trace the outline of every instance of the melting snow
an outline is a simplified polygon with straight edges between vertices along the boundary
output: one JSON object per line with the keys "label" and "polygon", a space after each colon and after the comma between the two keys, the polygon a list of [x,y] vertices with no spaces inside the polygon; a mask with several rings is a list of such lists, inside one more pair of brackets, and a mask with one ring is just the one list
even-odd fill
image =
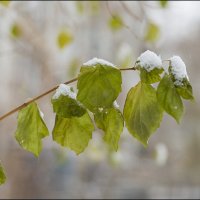
{"label": "melting snow", "polygon": [[117,110],[119,107],[119,103],[118,105],[117,101],[114,101],[113,105]]}
{"label": "melting snow", "polygon": [[95,58],[92,59],[83,64],[83,66],[94,66],[98,64],[104,65],[116,68],[117,67],[113,64],[103,59],[100,59],[95,57]]}
{"label": "melting snow", "polygon": [[64,84],[60,84],[58,88],[57,87],[56,92],[52,98],[55,99],[57,99],[61,96],[59,95],[69,96],[71,98],[76,99],[76,93],[75,93],[72,91],[71,91],[70,87]]}
{"label": "melting snow", "polygon": [[155,68],[162,68],[162,62],[161,57],[157,55],[153,52],[149,50],[146,51],[139,56],[141,57],[138,57],[137,61],[139,61],[139,65],[143,68],[145,69],[149,72]]}
{"label": "melting snow", "polygon": [[173,74],[176,80],[175,84],[177,85],[181,85],[183,83],[181,83],[184,78],[187,78],[189,80],[186,69],[186,66],[182,59],[178,56],[174,56],[170,58],[172,70],[172,74]]}

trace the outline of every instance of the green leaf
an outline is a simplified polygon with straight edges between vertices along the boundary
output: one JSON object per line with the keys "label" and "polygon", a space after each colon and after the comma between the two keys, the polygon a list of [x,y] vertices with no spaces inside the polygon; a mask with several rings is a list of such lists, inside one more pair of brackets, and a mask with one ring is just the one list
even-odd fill
{"label": "green leaf", "polygon": [[11,1],[0,1],[0,4],[6,7],[8,7]]}
{"label": "green leaf", "polygon": [[153,23],[149,23],[147,27],[147,31],[145,36],[145,40],[149,42],[153,42],[157,41],[160,35],[160,31],[159,27],[155,24]]}
{"label": "green leaf", "polygon": [[34,102],[19,111],[18,116],[18,124],[17,129],[15,135],[16,139],[21,146],[26,150],[31,152],[36,156],[38,157],[42,149],[42,138],[43,138],[49,135],[48,130],[42,118],[39,110],[36,103]]}
{"label": "green leaf", "polygon": [[177,90],[179,94],[183,99],[190,100],[194,100],[193,91],[192,87],[188,80],[186,79],[184,79],[182,83],[184,85],[178,86],[176,86]]}
{"label": "green leaf", "polygon": [[53,140],[57,142],[59,144],[65,147],[67,147],[79,154],[84,151],[87,146],[89,141],[92,137],[92,133],[94,130],[94,126],[90,117],[88,113],[86,112],[83,116],[79,117],[63,118],[57,115],[56,117],[55,124],[53,131]]}
{"label": "green leaf", "polygon": [[163,107],[163,109],[177,121],[177,123],[179,123],[184,111],[183,104],[180,96],[170,76],[166,74],[165,75],[158,86],[157,92],[157,96],[159,104]]}
{"label": "green leaf", "polygon": [[85,114],[86,110],[87,109],[83,108],[77,100],[72,98],[68,96],[65,96],[61,94],[58,99],[51,98],[53,99],[51,101],[53,105],[53,109],[56,114],[62,117],[66,118],[74,116],[80,117],[81,116],[84,114]]}
{"label": "green leaf", "polygon": [[112,16],[109,20],[108,24],[111,29],[111,30],[116,31],[120,30],[121,28],[122,30],[123,25],[123,21],[121,17],[118,15],[116,14]]}
{"label": "green leaf", "polygon": [[19,25],[15,24],[13,24],[10,31],[12,37],[17,38],[19,38],[22,34],[21,27],[20,29]]}
{"label": "green leaf", "polygon": [[96,113],[95,112],[94,117],[97,127],[101,129],[105,132],[104,139],[104,141],[108,143],[111,147],[113,149],[116,151],[118,150],[118,144],[122,130],[123,132],[124,122],[123,117],[120,111],[114,107],[112,108],[106,109],[105,111]]}
{"label": "green leaf", "polygon": [[159,1],[162,8],[164,8],[168,5],[168,1],[166,0],[161,0]]}
{"label": "green leaf", "polygon": [[97,64],[94,66],[85,66],[81,67],[77,85],[78,91],[77,99],[87,108],[91,111],[93,112],[97,110],[99,108],[107,108],[112,107],[112,105],[114,101],[118,96],[121,91],[121,84],[122,82],[121,73],[119,69],[105,65]]}
{"label": "green leaf", "polygon": [[140,68],[140,77],[142,82],[150,84],[158,82],[161,80],[160,74],[163,72],[163,69],[157,68],[155,68],[149,72],[145,69],[144,68]]}
{"label": "green leaf", "polygon": [[76,10],[77,8],[78,13],[83,14],[84,10],[84,6],[82,1],[75,1],[76,5]]}
{"label": "green leaf", "polygon": [[0,185],[4,184],[6,181],[6,176],[2,165],[0,163]]}
{"label": "green leaf", "polygon": [[88,4],[89,2],[90,9],[92,14],[95,15],[99,13],[100,7],[100,2],[98,1],[89,1]]}
{"label": "green leaf", "polygon": [[131,88],[127,96],[124,108],[124,117],[126,124],[126,126],[131,134],[137,139],[145,146],[147,146],[148,142],[148,140],[151,135],[160,125],[160,123],[162,119],[163,114],[163,110],[159,105],[157,101],[156,92],[154,88],[152,86],[145,83],[139,82],[135,87]]}
{"label": "green leaf", "polygon": [[72,34],[69,30],[64,30],[62,31],[58,34],[57,41],[59,48],[62,49],[67,46],[73,42],[74,38]]}

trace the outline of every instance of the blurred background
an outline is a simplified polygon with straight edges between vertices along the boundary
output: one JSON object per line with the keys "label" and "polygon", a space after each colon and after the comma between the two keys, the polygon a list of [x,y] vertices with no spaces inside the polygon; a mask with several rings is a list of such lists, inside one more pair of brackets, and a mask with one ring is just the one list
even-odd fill
{"label": "blurred background", "polygon": [[[82,64],[94,57],[103,58],[121,67],[129,67],[133,66],[138,56],[147,49],[154,51],[165,59],[175,55],[180,55],[186,64],[189,77],[194,90],[195,102],[185,102],[185,114],[179,126],[172,118],[165,114],[161,126],[150,139],[149,146],[146,150],[124,129],[120,142],[118,153],[110,152],[102,140],[102,132],[96,130],[85,152],[78,156],[69,150],[61,147],[52,140],[51,135],[43,140],[43,150],[38,160],[31,154],[25,151],[19,146],[14,137],[17,124],[17,112],[0,122],[0,158],[7,175],[7,183],[0,187],[0,198],[153,198],[200,198],[200,104],[199,79],[200,69],[199,65],[200,39],[200,2],[174,1],[128,1],[53,1],[49,2],[37,1],[0,1],[0,115],[23,103],[29,98],[36,96],[56,85],[76,77]],[[140,80],[137,72],[124,71],[123,76],[123,87],[122,92],[117,100],[122,111],[127,91]],[[51,133],[54,123],[54,116],[50,101],[52,93],[37,102],[44,114],[44,119]],[[76,82],[72,86],[76,86]]]}

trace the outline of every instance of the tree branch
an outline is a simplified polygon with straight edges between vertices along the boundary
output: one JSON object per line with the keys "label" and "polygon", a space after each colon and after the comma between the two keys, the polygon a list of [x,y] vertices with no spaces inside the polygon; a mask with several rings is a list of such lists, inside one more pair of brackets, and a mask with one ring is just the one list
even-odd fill
{"label": "tree branch", "polygon": [[[41,94],[35,97],[19,106],[13,109],[5,114],[1,116],[0,117],[0,121],[11,115],[20,110],[24,108],[31,103],[43,97],[56,90],[59,86],[58,84],[57,86],[56,86]],[[79,79],[77,78],[73,78],[75,79],[72,79],[64,83],[65,85],[66,83],[66,85],[76,81]],[[133,68],[120,68],[119,70],[123,71],[128,70],[136,70],[135,67],[131,67]]]}

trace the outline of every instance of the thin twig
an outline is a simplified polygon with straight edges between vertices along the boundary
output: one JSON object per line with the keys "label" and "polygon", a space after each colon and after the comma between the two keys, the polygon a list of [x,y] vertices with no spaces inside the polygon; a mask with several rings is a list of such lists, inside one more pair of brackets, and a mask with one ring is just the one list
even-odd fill
{"label": "thin twig", "polygon": [[[54,87],[38,96],[35,97],[19,106],[13,109],[7,113],[3,115],[0,117],[0,121],[12,114],[22,109],[31,103],[43,97],[57,89],[59,86],[56,86]],[[75,78],[71,80],[64,83],[64,84],[68,84],[76,81],[78,79],[76,78]]]}
{"label": "thin twig", "polygon": [[120,3],[126,12],[134,19],[138,21],[142,22],[142,19],[130,10],[127,6],[125,2],[121,1],[120,2]]}
{"label": "thin twig", "polygon": [[[132,34],[136,39],[140,39],[138,35],[126,24],[123,22],[121,22],[121,25],[125,28],[131,33],[132,33]],[[115,18],[115,16],[112,12],[109,6],[109,2],[107,0],[106,2],[106,7],[109,13],[114,20]]]}
{"label": "thin twig", "polygon": [[[0,117],[0,121],[11,115],[20,110],[24,108],[31,103],[47,95],[56,90],[59,86],[58,84],[57,86],[56,86],[41,94],[35,97],[19,106],[13,109],[5,114],[1,116]],[[75,79],[72,79],[64,83],[65,84],[69,84],[78,80],[78,78],[73,78]],[[120,68],[121,71],[130,70],[136,70],[135,67],[131,67],[133,68]]]}

